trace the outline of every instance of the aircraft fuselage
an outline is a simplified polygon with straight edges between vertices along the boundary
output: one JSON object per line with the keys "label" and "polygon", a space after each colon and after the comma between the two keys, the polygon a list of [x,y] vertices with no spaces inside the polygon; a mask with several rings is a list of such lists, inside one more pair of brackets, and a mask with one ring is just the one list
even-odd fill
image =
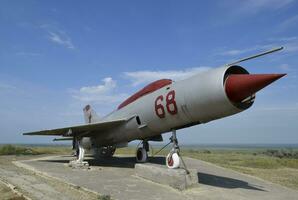
{"label": "aircraft fuselage", "polygon": [[203,72],[181,81],[173,82],[158,89],[150,93],[140,97],[132,102],[116,110],[101,120],[110,120],[122,118],[130,118],[129,122],[122,126],[116,127],[107,133],[99,133],[94,142],[98,145],[105,145],[108,143],[111,145],[119,143],[127,142],[138,139],[145,139],[168,132],[174,129],[178,129],[202,123],[206,123],[213,120],[218,119],[241,112],[249,107],[253,104],[253,100],[242,103],[235,103],[230,101],[225,92],[225,80],[229,74],[238,73],[249,74],[244,68],[237,66],[231,66],[227,67],[221,67]]}

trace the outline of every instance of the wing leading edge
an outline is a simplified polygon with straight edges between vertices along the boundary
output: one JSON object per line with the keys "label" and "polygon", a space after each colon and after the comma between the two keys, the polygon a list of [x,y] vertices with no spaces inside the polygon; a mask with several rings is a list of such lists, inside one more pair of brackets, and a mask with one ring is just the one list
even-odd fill
{"label": "wing leading edge", "polygon": [[67,137],[71,136],[82,135],[86,136],[90,134],[111,129],[126,122],[128,120],[126,119],[117,119],[119,120],[103,121],[89,124],[74,126],[67,127],[55,129],[37,131],[35,132],[31,132],[23,133],[23,135],[32,135],[51,136],[62,136]]}

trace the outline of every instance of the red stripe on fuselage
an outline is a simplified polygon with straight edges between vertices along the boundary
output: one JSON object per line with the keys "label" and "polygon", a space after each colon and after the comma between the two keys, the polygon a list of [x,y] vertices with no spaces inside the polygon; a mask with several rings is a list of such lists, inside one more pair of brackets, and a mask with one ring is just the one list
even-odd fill
{"label": "red stripe on fuselage", "polygon": [[172,80],[168,79],[163,79],[152,82],[139,91],[131,96],[123,102],[118,106],[118,110],[135,101],[141,97],[145,95],[153,92],[167,85],[170,85],[172,82]]}

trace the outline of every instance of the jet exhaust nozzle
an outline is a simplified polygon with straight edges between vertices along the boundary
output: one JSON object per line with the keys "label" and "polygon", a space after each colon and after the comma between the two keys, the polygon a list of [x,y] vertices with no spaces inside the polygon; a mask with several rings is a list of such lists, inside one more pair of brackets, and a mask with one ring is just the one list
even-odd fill
{"label": "jet exhaust nozzle", "polygon": [[232,74],[227,77],[227,78],[225,82],[225,90],[227,95],[229,99],[233,102],[239,103],[248,97],[254,94],[268,85],[286,75],[287,74]]}

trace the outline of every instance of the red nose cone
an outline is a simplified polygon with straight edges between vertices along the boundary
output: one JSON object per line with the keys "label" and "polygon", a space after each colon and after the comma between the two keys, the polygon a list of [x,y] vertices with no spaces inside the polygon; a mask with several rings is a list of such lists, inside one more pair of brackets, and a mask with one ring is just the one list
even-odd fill
{"label": "red nose cone", "polygon": [[276,80],[282,77],[287,74],[233,74],[228,76],[225,82],[225,90],[228,97],[231,101],[236,102],[240,102],[246,98],[254,94],[258,91],[265,87]]}

